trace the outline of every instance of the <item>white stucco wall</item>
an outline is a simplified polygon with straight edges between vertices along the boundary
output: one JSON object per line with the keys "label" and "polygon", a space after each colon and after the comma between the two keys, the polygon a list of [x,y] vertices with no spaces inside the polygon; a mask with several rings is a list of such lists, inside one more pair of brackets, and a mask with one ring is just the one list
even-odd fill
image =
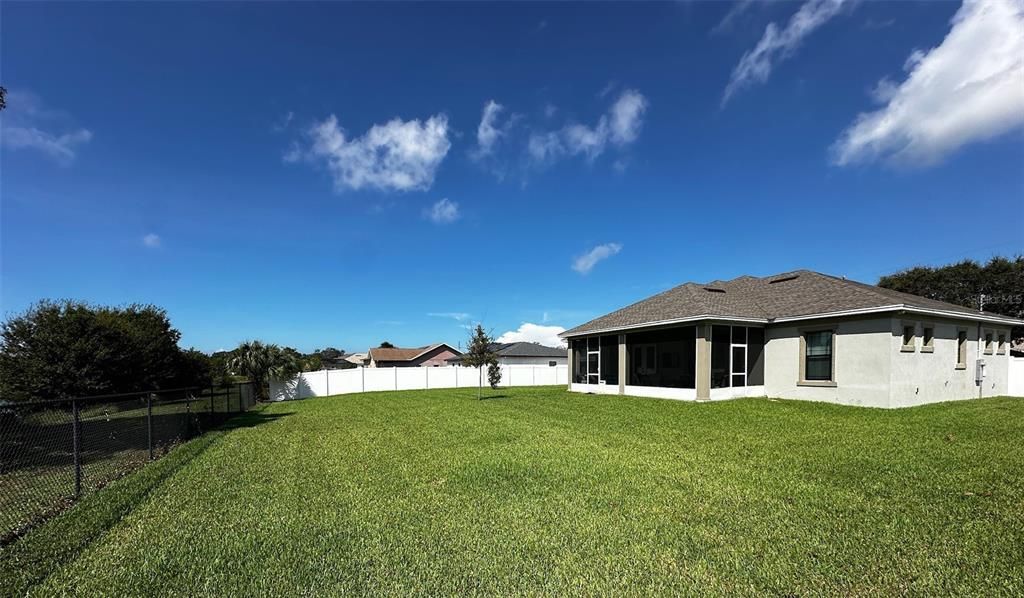
{"label": "white stucco wall", "polygon": [[[992,355],[982,354],[984,333],[990,330],[996,340],[1000,332],[1009,336],[1009,329],[982,325],[975,322],[947,320],[921,319],[910,317],[893,317],[892,322],[891,351],[892,355],[892,369],[889,407],[903,407],[938,402],[1004,395],[1008,393],[1008,354],[998,355],[994,346]],[[957,334],[960,329],[967,330],[967,368],[957,370]],[[902,329],[904,325],[916,325],[915,351],[903,351]],[[922,328],[927,325],[935,328],[934,352],[922,352]],[[978,357],[985,360],[985,378],[980,387],[975,382],[975,364]]]}
{"label": "white stucco wall", "polygon": [[[789,326],[771,326],[766,329],[765,364],[765,392],[767,396],[817,401],[824,401],[850,405],[881,407],[889,407],[889,387],[891,363],[891,342],[892,332],[890,318],[833,320],[814,322],[803,322]],[[835,363],[833,377],[836,387],[798,386],[800,359],[800,330],[833,326],[837,328],[834,343]]]}

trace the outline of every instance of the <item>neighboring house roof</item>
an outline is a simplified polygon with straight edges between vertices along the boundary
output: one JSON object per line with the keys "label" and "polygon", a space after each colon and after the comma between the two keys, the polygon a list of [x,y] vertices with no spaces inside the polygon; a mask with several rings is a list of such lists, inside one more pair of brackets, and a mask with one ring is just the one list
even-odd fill
{"label": "neighboring house roof", "polygon": [[[495,353],[500,357],[541,357],[545,358],[556,357],[567,357],[567,353],[565,349],[554,348],[534,343],[522,342],[515,342],[511,343],[490,343],[489,350]],[[461,355],[445,360],[451,362],[457,362],[463,360]]]}
{"label": "neighboring house roof", "polygon": [[396,347],[388,348],[374,348],[369,350],[369,358],[377,362],[406,361],[412,361],[431,351],[443,346],[459,355],[461,353],[446,343],[437,343],[428,346],[415,348],[400,348]]}
{"label": "neighboring house roof", "polygon": [[340,358],[348,362],[356,364],[360,364],[368,358],[368,353],[353,353],[344,355]]}
{"label": "neighboring house roof", "polygon": [[686,283],[603,316],[564,332],[560,336],[567,337],[604,331],[706,319],[719,319],[763,323],[888,311],[913,311],[1010,324],[1020,324],[1024,321],[1002,316],[807,270],[799,270],[765,277],[742,276],[728,281],[716,281],[706,284]]}

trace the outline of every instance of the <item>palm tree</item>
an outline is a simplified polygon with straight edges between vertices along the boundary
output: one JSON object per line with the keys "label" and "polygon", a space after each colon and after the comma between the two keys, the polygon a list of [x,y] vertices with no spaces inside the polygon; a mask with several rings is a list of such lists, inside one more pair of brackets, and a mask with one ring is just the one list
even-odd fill
{"label": "palm tree", "polygon": [[257,341],[244,341],[234,352],[234,356],[231,360],[229,366],[234,373],[245,376],[253,383],[258,399],[263,400],[267,398],[266,388],[271,377],[279,379],[292,379],[301,369],[301,363],[289,352],[274,344],[267,344]]}

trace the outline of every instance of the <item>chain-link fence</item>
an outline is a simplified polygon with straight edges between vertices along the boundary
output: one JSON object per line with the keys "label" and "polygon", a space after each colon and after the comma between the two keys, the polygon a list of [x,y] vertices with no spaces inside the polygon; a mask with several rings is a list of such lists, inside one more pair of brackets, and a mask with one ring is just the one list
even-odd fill
{"label": "chain-link fence", "polygon": [[251,384],[242,383],[216,388],[191,388],[58,400],[0,404],[0,546],[40,521],[64,509],[79,497],[133,471],[147,462],[163,456],[179,443],[194,437],[255,406],[256,396]]}

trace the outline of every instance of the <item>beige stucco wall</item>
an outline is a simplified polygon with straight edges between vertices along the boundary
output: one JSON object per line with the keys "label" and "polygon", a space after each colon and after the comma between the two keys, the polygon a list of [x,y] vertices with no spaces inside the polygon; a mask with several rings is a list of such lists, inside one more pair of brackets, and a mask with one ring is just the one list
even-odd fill
{"label": "beige stucco wall", "polygon": [[[889,392],[892,326],[889,317],[884,318],[809,321],[791,325],[769,326],[766,330],[765,363],[765,393],[771,397],[831,402],[850,405],[889,407]],[[834,351],[835,359],[833,376],[836,383],[835,387],[799,386],[800,346],[800,330],[836,326]]]}

